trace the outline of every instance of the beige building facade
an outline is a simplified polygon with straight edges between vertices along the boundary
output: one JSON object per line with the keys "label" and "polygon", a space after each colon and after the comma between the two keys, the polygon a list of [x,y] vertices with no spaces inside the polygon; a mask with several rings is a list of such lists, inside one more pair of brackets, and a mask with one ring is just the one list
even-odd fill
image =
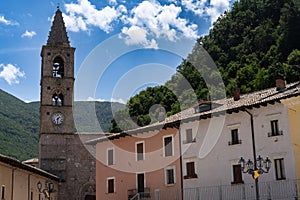
{"label": "beige building facade", "polygon": [[0,155],[0,200],[5,200],[57,200],[58,190],[58,184],[59,178],[47,172],[34,167],[30,165],[25,164],[15,159]]}

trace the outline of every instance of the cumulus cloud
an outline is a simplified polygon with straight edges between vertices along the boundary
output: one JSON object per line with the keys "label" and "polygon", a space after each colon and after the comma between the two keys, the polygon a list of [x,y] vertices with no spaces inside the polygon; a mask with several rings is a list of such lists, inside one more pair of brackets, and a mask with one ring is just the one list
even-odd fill
{"label": "cumulus cloud", "polygon": [[158,48],[158,46],[155,40],[154,39],[150,40],[147,37],[147,30],[146,30],[143,28],[134,25],[129,28],[125,27],[122,29],[122,33],[126,36],[124,37],[126,45],[137,45],[141,44],[146,48]]}
{"label": "cumulus cloud", "polygon": [[112,5],[117,5],[117,0],[109,0],[109,4]]}
{"label": "cumulus cloud", "polygon": [[118,19],[118,17],[127,12],[126,8],[124,6],[118,7],[113,7],[107,6],[99,10],[87,0],[78,0],[78,4],[73,3],[65,4],[65,7],[67,14],[64,14],[64,18],[66,26],[69,30],[76,32],[81,31],[87,31],[89,26],[95,26],[104,31],[108,34],[112,29],[112,23]]}
{"label": "cumulus cloud", "polygon": [[34,31],[30,31],[26,30],[21,36],[23,38],[24,37],[31,38],[36,35],[36,32]]}
{"label": "cumulus cloud", "polygon": [[153,46],[157,49],[156,38],[164,37],[171,41],[176,41],[178,32],[188,38],[197,38],[197,25],[189,23],[186,19],[179,17],[179,14],[182,12],[181,7],[177,6],[172,3],[168,5],[162,5],[157,1],[146,1],[148,0],[142,2],[132,9],[129,16],[125,19],[129,27],[124,27],[122,30],[123,37],[124,37],[127,44],[141,44],[146,47]]}
{"label": "cumulus cloud", "polygon": [[[25,77],[25,73],[19,70],[21,69],[11,64],[3,65],[5,64],[0,64],[0,78],[2,78],[10,85],[14,84],[18,84],[19,82],[19,78]],[[2,68],[2,72],[1,70]]]}
{"label": "cumulus cloud", "polygon": [[174,0],[169,0],[165,5],[156,0],[145,0],[138,4],[129,11],[122,0],[108,0],[108,6],[98,9],[88,0],[78,0],[78,3],[70,3],[65,5],[66,14],[63,15],[66,26],[70,31],[78,32],[79,31],[88,31],[93,27],[97,27],[107,33],[111,32],[116,24],[122,25],[120,38],[124,38],[127,45],[142,45],[147,48],[157,48],[157,38],[166,38],[171,41],[176,41],[179,33],[186,37],[191,38],[197,38],[197,25],[189,22],[187,19],[179,17],[182,10],[180,5],[177,6],[178,1]]}
{"label": "cumulus cloud", "polygon": [[211,24],[212,24],[217,20],[220,15],[224,13],[224,11],[228,10],[230,6],[230,1],[232,0],[182,0],[182,4],[187,10],[192,12],[197,15],[201,17],[206,17],[204,16],[210,17]]}
{"label": "cumulus cloud", "polygon": [[4,16],[0,16],[0,23],[2,23],[6,25],[19,25],[19,23],[9,20],[5,19],[5,17]]}

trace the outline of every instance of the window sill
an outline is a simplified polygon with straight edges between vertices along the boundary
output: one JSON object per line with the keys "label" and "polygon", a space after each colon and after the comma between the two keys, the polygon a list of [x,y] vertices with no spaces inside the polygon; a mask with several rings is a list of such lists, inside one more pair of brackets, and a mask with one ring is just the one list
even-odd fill
{"label": "window sill", "polygon": [[188,141],[184,140],[183,143],[184,144],[189,144],[196,143],[196,138],[192,139],[194,140]]}
{"label": "window sill", "polygon": [[286,180],[286,178],[282,178],[280,179],[276,179],[276,181],[282,181]]}
{"label": "window sill", "polygon": [[184,179],[194,179],[198,178],[197,174],[193,175],[188,175],[184,176]]}
{"label": "window sill", "polygon": [[239,141],[236,141],[232,142],[234,141],[229,141],[228,144],[229,146],[242,144],[242,140],[237,140]]}
{"label": "window sill", "polygon": [[268,137],[272,137],[281,136],[283,135],[283,131],[282,130],[277,132],[271,133],[273,132],[268,132]]}
{"label": "window sill", "polygon": [[173,184],[165,184],[165,186],[170,187],[175,186],[176,183],[171,183]]}
{"label": "window sill", "polygon": [[242,182],[231,182],[231,185],[235,185],[244,184],[244,181],[240,181]]}

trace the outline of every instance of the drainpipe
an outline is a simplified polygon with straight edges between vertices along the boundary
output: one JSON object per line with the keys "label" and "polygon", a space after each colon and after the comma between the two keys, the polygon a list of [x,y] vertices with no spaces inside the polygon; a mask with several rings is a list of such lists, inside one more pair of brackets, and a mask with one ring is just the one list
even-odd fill
{"label": "drainpipe", "polygon": [[181,182],[181,189],[180,187],[181,191],[180,192],[181,196],[181,200],[183,200],[183,191],[184,193],[183,188],[183,178],[182,163],[183,163],[182,160],[182,152],[181,143],[182,139],[181,136],[180,125],[178,129],[179,137],[179,145],[180,161],[180,168],[181,180],[180,178]]}
{"label": "drainpipe", "polygon": [[31,180],[30,182],[31,176],[31,174],[28,174],[28,200],[32,199],[31,198],[31,190],[30,185],[31,187]]}
{"label": "drainpipe", "polygon": [[12,180],[11,185],[12,183],[11,188],[11,199],[13,200],[14,198],[14,174],[15,168],[12,168]]}
{"label": "drainpipe", "polygon": [[[244,111],[250,115],[251,128],[252,140],[253,157],[254,169],[255,170],[257,170],[256,155],[256,153],[255,138],[254,131],[253,114],[249,112],[249,111],[245,109]],[[256,200],[259,200],[259,190],[258,183],[258,179],[259,178],[255,179],[255,186],[256,196]]]}

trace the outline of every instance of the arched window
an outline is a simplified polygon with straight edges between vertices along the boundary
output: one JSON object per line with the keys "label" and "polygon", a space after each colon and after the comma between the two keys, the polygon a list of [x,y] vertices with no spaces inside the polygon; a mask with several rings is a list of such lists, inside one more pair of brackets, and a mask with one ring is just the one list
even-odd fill
{"label": "arched window", "polygon": [[55,93],[54,95],[53,93],[52,100],[52,105],[55,106],[62,106],[63,104],[63,95],[61,93],[57,94],[59,93]]}
{"label": "arched window", "polygon": [[53,62],[53,77],[62,78],[64,75],[64,63],[62,58],[60,57],[56,57]]}

